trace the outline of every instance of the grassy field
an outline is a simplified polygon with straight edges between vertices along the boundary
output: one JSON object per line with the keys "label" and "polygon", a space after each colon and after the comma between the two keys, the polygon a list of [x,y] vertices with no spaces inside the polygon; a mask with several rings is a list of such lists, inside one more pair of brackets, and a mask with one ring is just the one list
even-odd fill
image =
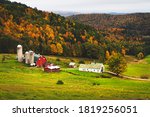
{"label": "grassy field", "polygon": [[[51,57],[47,59],[53,62],[54,61],[62,66],[61,72],[57,73],[47,73],[43,72],[42,68],[30,67],[22,63],[18,63],[15,59],[15,55],[10,55],[8,59],[3,63],[0,62],[0,99],[25,99],[38,100],[36,99],[45,100],[45,99],[52,100],[65,100],[69,99],[70,100],[77,99],[85,100],[89,99],[90,100],[119,99],[150,99],[150,82],[148,81],[137,81],[133,80],[121,79],[115,77],[107,78],[103,78],[103,76],[108,76],[108,74],[104,74],[81,72],[76,68],[76,69],[67,68],[67,64],[70,60],[70,58],[64,59],[66,58],[60,58],[59,62],[54,60],[58,57]],[[61,85],[56,84],[58,80],[62,80],[65,84]],[[145,59],[145,60],[149,62],[150,57]],[[77,62],[80,61],[76,58],[73,59]],[[144,72],[148,69],[142,68]],[[91,62],[87,58],[86,62]],[[2,55],[1,54],[0,57],[0,61],[2,57]],[[129,74],[128,71],[124,74]],[[129,67],[128,70],[130,70]]]}
{"label": "grassy field", "polygon": [[131,57],[127,57],[128,63],[127,71],[123,74],[125,75],[135,77],[139,77],[139,78],[143,76],[148,76],[146,77],[150,79],[150,55],[145,58],[141,60],[136,60],[135,58]]}

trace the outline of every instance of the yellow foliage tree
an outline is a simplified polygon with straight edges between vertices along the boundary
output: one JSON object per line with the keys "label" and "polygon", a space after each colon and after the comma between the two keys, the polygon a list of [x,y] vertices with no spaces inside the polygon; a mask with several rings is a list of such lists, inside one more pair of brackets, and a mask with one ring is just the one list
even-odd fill
{"label": "yellow foliage tree", "polygon": [[45,29],[45,34],[46,34],[48,38],[53,40],[55,36],[54,33],[53,29],[48,25],[46,25],[44,31]]}
{"label": "yellow foliage tree", "polygon": [[109,60],[110,56],[109,50],[108,52],[107,50],[105,54],[106,60]]}
{"label": "yellow foliage tree", "polygon": [[88,41],[89,43],[93,43],[94,39],[93,35],[92,37],[91,35]]}
{"label": "yellow foliage tree", "polygon": [[111,53],[112,56],[116,55],[116,53],[117,52],[113,51]]}
{"label": "yellow foliage tree", "polygon": [[57,48],[55,44],[51,44],[50,46],[52,54],[57,54],[58,50],[57,52]]}
{"label": "yellow foliage tree", "polygon": [[56,44],[57,49],[57,53],[60,54],[64,53],[63,52],[63,48],[61,44],[59,43]]}

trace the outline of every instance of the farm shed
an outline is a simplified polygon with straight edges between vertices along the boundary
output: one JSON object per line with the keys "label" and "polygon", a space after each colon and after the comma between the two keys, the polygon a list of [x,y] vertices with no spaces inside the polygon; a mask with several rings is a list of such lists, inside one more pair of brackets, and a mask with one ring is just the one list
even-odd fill
{"label": "farm shed", "polygon": [[60,67],[52,64],[46,64],[44,68],[44,71],[47,72],[59,72],[60,71]]}
{"label": "farm shed", "polygon": [[92,72],[100,73],[104,72],[104,65],[101,63],[92,63],[90,64],[80,64],[79,69],[79,71]]}
{"label": "farm shed", "polygon": [[70,62],[69,65],[70,68],[75,68],[76,67],[76,63],[72,62]]}

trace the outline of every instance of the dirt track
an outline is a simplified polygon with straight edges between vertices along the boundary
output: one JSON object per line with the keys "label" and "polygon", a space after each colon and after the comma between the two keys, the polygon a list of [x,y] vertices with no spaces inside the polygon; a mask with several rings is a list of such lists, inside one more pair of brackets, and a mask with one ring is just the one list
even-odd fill
{"label": "dirt track", "polygon": [[150,81],[150,79],[142,79],[139,77],[133,77],[121,75],[118,76],[117,74],[109,71],[106,71],[104,72],[118,77],[128,79],[135,80],[146,81]]}

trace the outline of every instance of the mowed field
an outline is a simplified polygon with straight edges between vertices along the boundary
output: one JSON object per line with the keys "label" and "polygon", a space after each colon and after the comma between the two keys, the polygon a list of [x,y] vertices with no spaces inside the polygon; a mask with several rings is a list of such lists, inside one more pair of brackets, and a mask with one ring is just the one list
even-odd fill
{"label": "mowed field", "polygon": [[[70,68],[66,68],[71,58],[53,57],[55,56],[47,57],[49,62],[50,61],[61,66],[61,72],[57,73],[45,73],[42,68],[30,67],[22,63],[18,63],[15,59],[16,55],[9,55],[3,64],[1,61],[0,62],[0,100],[9,99],[14,100],[19,99],[19,100],[23,99],[32,100],[83,100],[115,100],[119,99],[123,100],[123,99],[127,100],[132,99],[150,99],[150,81],[144,81],[124,79],[119,78],[103,73],[103,74],[84,72],[79,72],[77,67],[74,69]],[[150,56],[146,57],[141,63],[136,64],[129,62],[127,71],[124,73],[125,75],[138,76],[145,74],[149,75],[150,61]],[[61,85],[56,84],[58,80],[61,80],[65,83]],[[77,58],[72,58],[76,63],[80,60]],[[112,77],[110,78],[102,78],[105,76]],[[90,60],[85,60],[86,63],[90,62]],[[0,60],[2,60],[2,55],[0,55]],[[139,69],[133,69],[139,67]],[[139,66],[142,64],[142,67]],[[135,73],[140,72],[141,73]]]}
{"label": "mowed field", "polygon": [[126,72],[125,71],[124,75],[131,76],[137,78],[135,77],[139,78],[143,76],[146,76],[149,80],[150,78],[150,55],[148,56],[144,59],[140,60],[136,60],[136,58],[129,56],[126,57],[128,62],[128,66]]}

